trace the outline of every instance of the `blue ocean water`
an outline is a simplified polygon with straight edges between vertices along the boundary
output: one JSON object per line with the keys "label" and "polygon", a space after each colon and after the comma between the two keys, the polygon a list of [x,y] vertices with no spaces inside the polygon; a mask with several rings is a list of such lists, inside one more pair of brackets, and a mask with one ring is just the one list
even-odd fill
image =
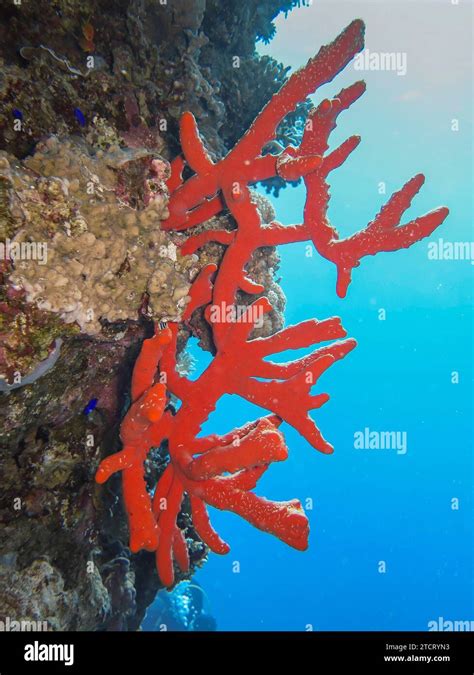
{"label": "blue ocean water", "polygon": [[[313,415],[324,435],[335,447],[334,455],[325,456],[315,451],[291,427],[283,426],[291,456],[286,462],[273,464],[258,485],[257,493],[279,501],[299,497],[310,520],[310,543],[307,552],[295,551],[232,514],[209,509],[214,527],[232,547],[228,556],[213,555],[194,578],[204,589],[219,630],[427,630],[433,621],[473,621],[473,583],[472,358],[473,354],[472,277],[474,266],[470,260],[433,260],[428,257],[429,241],[468,242],[472,240],[472,168],[470,162],[472,143],[470,86],[461,67],[456,85],[445,75],[460,65],[466,45],[466,15],[443,15],[438,3],[413,3],[412,7],[429,6],[434,10],[425,16],[423,49],[416,40],[417,16],[391,16],[392,3],[323,3],[295,10],[286,21],[279,19],[277,37],[262,51],[296,67],[302,64],[357,15],[367,20],[367,44],[407,50],[407,76],[375,72],[357,73],[350,67],[315,97],[328,96],[361,77],[367,81],[368,92],[345,113],[331,139],[332,148],[356,132],[363,141],[347,162],[331,175],[330,217],[344,236],[366,226],[394,190],[421,170],[427,182],[405,215],[403,223],[442,204],[450,208],[449,218],[431,237],[406,250],[365,258],[355,272],[346,300],[335,296],[335,267],[301,243],[280,248],[282,285],[287,299],[286,326],[314,317],[340,316],[349,336],[356,338],[359,347],[323,374],[316,391],[330,393],[330,401]],[[226,432],[262,412],[232,395],[222,399],[203,432]],[[354,434],[365,429],[406,433],[406,449],[355,449]],[[287,224],[301,222],[305,190],[303,186],[284,189],[274,203],[279,221]],[[446,27],[443,69],[431,75],[437,57],[434,25]],[[406,31],[393,38],[402,19]],[[384,21],[374,5],[385,5]],[[458,119],[458,131],[453,130],[453,119]]]}

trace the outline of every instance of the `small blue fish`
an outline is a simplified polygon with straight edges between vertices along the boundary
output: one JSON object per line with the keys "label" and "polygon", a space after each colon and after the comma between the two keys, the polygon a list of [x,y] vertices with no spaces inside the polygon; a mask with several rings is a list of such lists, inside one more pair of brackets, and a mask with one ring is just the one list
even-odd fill
{"label": "small blue fish", "polygon": [[86,406],[83,411],[83,414],[87,416],[96,408],[98,401],[98,399],[94,398],[90,400]]}
{"label": "small blue fish", "polygon": [[79,108],[75,108],[74,111],[74,115],[77,121],[82,128],[86,125],[86,121],[85,117],[83,113]]}
{"label": "small blue fish", "polygon": [[22,120],[23,118],[23,113],[18,109],[14,108],[12,111],[13,116],[15,119]]}

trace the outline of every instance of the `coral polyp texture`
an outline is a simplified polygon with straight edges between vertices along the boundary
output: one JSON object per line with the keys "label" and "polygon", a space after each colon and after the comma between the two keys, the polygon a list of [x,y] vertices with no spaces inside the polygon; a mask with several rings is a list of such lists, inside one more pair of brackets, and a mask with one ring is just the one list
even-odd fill
{"label": "coral polyp texture", "polygon": [[[364,92],[364,82],[357,82],[311,110],[300,147],[287,147],[278,155],[261,155],[263,147],[274,138],[277,125],[305,98],[333,79],[364,46],[364,23],[356,19],[329,45],[324,47],[276,93],[233,149],[215,164],[205,149],[192,113],[183,113],[180,130],[182,153],[171,163],[169,218],[161,223],[163,230],[183,233],[182,255],[194,253],[211,241],[226,246],[220,265],[204,265],[192,284],[182,322],[188,325],[195,310],[201,309],[210,326],[215,353],[210,364],[194,382],[177,372],[179,323],[156,324],[154,336],[144,342],[132,376],[132,404],[121,425],[122,451],[103,460],[96,475],[100,484],[115,472],[122,471],[124,499],[129,518],[131,551],[155,551],[159,577],[167,587],[174,583],[174,561],[184,572],[190,567],[186,542],[176,520],[185,494],[189,497],[195,530],[211,550],[222,555],[230,548],[211,527],[207,505],[237,513],[255,526],[299,550],[307,549],[309,526],[299,500],[272,502],[252,492],[272,462],[284,461],[289,453],[280,426],[285,421],[322,454],[334,451],[309,414],[329,400],[326,393],[312,393],[320,375],[355,348],[337,317],[307,320],[264,337],[251,337],[256,318],[273,310],[262,286],[250,279],[245,268],[257,248],[307,241],[312,242],[319,253],[337,266],[337,295],[345,297],[352,273],[364,256],[406,248],[432,233],[445,219],[449,210],[440,207],[401,226],[400,220],[423,183],[423,175],[415,176],[393,195],[366,229],[342,239],[327,217],[329,194],[327,176],[344,162],[360,142],[358,136],[351,137],[330,153],[327,141],[340,113],[350,107]],[[307,192],[303,223],[285,226],[278,222],[263,224],[248,185],[274,177],[290,182],[303,177]],[[200,436],[201,428],[224,394],[234,394],[269,412],[264,416],[222,436],[214,435]],[[148,492],[143,465],[151,448],[159,446],[166,441],[170,460],[152,493]],[[192,229],[226,209],[237,223],[235,229]],[[271,361],[271,355],[314,346],[313,352],[284,364]],[[239,313],[237,305],[241,291],[256,298]],[[168,402],[171,395],[181,401],[176,411]],[[185,166],[194,173],[186,181],[181,177]]]}
{"label": "coral polyp texture", "polygon": [[[38,308],[58,315],[66,324],[77,324],[82,332],[95,335],[102,329],[101,319],[110,322],[137,318],[137,305],[146,293],[150,316],[178,320],[188,292],[194,261],[179,255],[171,235],[156,227],[157,222],[167,217],[167,195],[164,180],[170,165],[155,153],[143,149],[117,148],[91,155],[86,144],[68,140],[60,141],[53,136],[38,144],[33,155],[21,163],[0,151],[0,175],[10,194],[11,210],[18,227],[15,237],[18,247],[38,238],[47,243],[47,254],[41,264],[32,265],[20,260],[10,271],[9,280],[13,287],[26,293],[26,300]],[[140,209],[134,208],[140,200]]]}

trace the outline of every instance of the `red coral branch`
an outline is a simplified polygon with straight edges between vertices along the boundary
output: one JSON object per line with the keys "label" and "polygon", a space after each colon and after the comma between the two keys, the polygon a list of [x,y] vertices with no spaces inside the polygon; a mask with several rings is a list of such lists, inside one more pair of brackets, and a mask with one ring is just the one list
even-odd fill
{"label": "red coral branch", "polygon": [[[144,341],[132,378],[132,404],[121,425],[122,451],[101,461],[96,480],[102,484],[114,472],[122,471],[124,499],[130,522],[130,548],[156,551],[157,570],[164,585],[174,584],[173,560],[183,572],[188,572],[190,563],[184,534],[176,524],[184,495],[188,494],[195,531],[212,551],[224,555],[230,548],[211,527],[206,504],[237,513],[258,528],[303,551],[307,546],[309,527],[300,503],[296,500],[285,502],[268,501],[252,492],[271,463],[285,460],[289,452],[279,426],[283,420],[295,428],[313,447],[326,454],[333,451],[309,414],[328,400],[328,394],[313,394],[313,387],[326,370],[356,347],[356,341],[346,338],[340,319],[310,320],[283,329],[268,337],[252,338],[252,331],[258,319],[273,309],[267,297],[259,297],[239,313],[236,305],[238,290],[259,296],[265,289],[248,277],[247,266],[256,248],[311,240],[320,254],[335,263],[338,272],[337,293],[344,297],[353,271],[363,256],[407,247],[431,233],[446,217],[448,211],[443,207],[401,226],[400,220],[424,181],[420,174],[394,194],[367,228],[342,240],[327,218],[329,195],[327,175],[345,162],[361,140],[355,135],[327,155],[329,135],[336,125],[337,117],[362,95],[366,85],[360,81],[341,91],[334,99],[322,101],[311,113],[299,148],[288,147],[278,156],[260,154],[284,117],[319,86],[332,80],[363,47],[364,24],[358,20],[350,24],[333,43],[323,48],[304,68],[294,74],[266,106],[243,137],[223,160],[213,163],[205,148],[192,113],[184,113],[181,122],[181,145],[185,160],[178,158],[171,164],[169,217],[162,228],[183,233],[227,208],[237,224],[234,230],[209,230],[189,236],[182,244],[182,254],[191,254],[212,241],[226,246],[221,263],[204,267],[193,283],[182,322],[188,322],[199,307],[210,325],[216,354],[207,368],[194,382],[179,374],[176,366],[179,325],[174,322],[165,328],[157,326],[153,337]],[[252,202],[248,185],[276,175],[288,181],[303,177],[307,191],[303,223],[286,227],[277,222],[263,226],[256,203]],[[199,436],[202,427],[224,394],[237,395],[272,413],[222,436]],[[151,447],[156,447],[168,440],[169,463],[151,494],[144,479],[144,463]],[[281,364],[268,358],[283,351],[308,348],[330,341],[302,357]],[[170,393],[182,402],[175,414],[167,406]],[[185,162],[195,174],[183,182],[182,175]]]}

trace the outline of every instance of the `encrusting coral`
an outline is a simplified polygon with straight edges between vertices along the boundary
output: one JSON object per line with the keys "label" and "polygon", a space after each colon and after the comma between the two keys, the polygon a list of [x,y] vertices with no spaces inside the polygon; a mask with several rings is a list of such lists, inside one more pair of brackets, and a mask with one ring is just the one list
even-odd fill
{"label": "encrusting coral", "polygon": [[[214,308],[235,309],[239,291],[261,297],[263,288],[248,277],[246,266],[256,248],[311,240],[318,252],[337,266],[337,295],[345,296],[353,271],[363,256],[406,248],[432,233],[445,219],[449,210],[441,207],[402,226],[399,221],[423,183],[424,177],[418,174],[393,195],[367,228],[343,240],[327,219],[328,194],[327,175],[342,164],[361,140],[355,135],[327,154],[328,139],[339,114],[363,94],[366,85],[359,81],[313,108],[299,148],[288,147],[278,155],[261,155],[262,149],[275,135],[278,124],[302,100],[336,76],[364,46],[364,24],[356,19],[334,40],[289,79],[258,116],[248,131],[224,159],[214,164],[204,148],[192,113],[184,113],[181,120],[181,143],[184,156],[174,159],[168,185],[172,195],[169,205],[169,218],[161,224],[165,231],[186,232],[228,207],[237,224],[236,229],[202,230],[184,239],[180,252],[190,255],[212,240],[226,247],[219,267],[211,263],[202,269],[192,286],[182,321],[189,322],[195,309],[202,308],[211,327],[216,353],[208,368],[193,382],[180,374],[176,368],[178,323],[158,324],[154,336],[144,342],[132,376],[132,404],[120,427],[123,450],[102,460],[95,479],[101,484],[115,472],[122,471],[124,499],[129,518],[131,551],[155,551],[159,576],[167,587],[174,583],[173,559],[184,572],[189,565],[186,541],[176,522],[185,492],[190,498],[194,527],[211,550],[223,554],[230,549],[210,526],[206,505],[236,512],[259,529],[271,533],[293,547],[304,551],[308,542],[308,521],[298,500],[275,503],[251,492],[271,463],[287,458],[287,449],[279,426],[283,420],[295,428],[313,447],[326,454],[333,451],[308,413],[326,403],[328,395],[311,393],[321,374],[357,346],[354,339],[347,339],[339,318],[307,320],[266,337],[251,338],[255,315],[271,311],[269,298],[259,297],[241,313],[212,320]],[[303,176],[307,192],[303,224],[285,226],[275,221],[264,225],[247,185],[276,176],[290,182]],[[269,411],[268,415],[222,436],[198,436],[202,426],[223,394],[235,394]],[[168,440],[169,462],[151,496],[144,480],[144,463],[151,448]],[[267,357],[287,350],[305,348],[328,340],[332,342],[297,360],[281,363],[271,362]],[[168,404],[168,394],[182,401],[176,413]],[[183,183],[182,173],[185,163],[195,173]]]}
{"label": "encrusting coral", "polygon": [[[182,256],[171,235],[159,230],[156,224],[167,217],[168,194],[164,181],[169,172],[168,162],[145,150],[112,148],[106,153],[89,154],[86,145],[69,141],[59,142],[54,136],[37,147],[37,152],[22,163],[11,160],[10,172],[14,199],[13,212],[16,225],[12,242],[44,243],[44,260],[15,260],[8,280],[14,288],[25,289],[27,301],[62,318],[68,324],[77,323],[83,332],[96,335],[101,329],[101,319],[110,322],[137,318],[140,304],[146,297],[148,314],[158,319],[178,320],[185,305],[191,280],[198,270],[195,256]],[[5,155],[1,161],[9,163]]]}

